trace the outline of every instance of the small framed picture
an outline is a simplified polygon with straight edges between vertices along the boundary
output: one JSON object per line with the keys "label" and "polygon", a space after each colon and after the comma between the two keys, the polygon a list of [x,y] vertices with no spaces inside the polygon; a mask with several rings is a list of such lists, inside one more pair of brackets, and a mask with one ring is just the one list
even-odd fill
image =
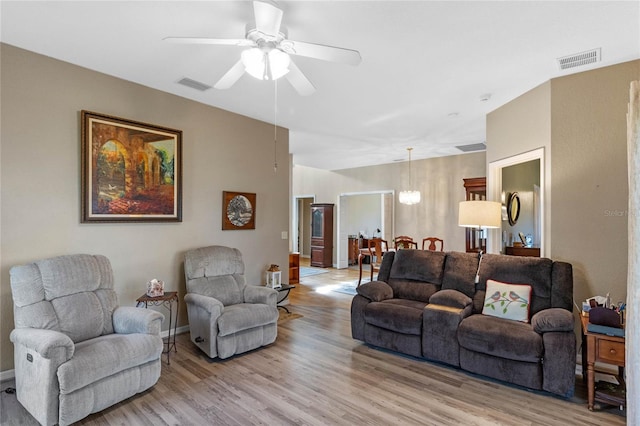
{"label": "small framed picture", "polygon": [[518,234],[521,241],[523,245],[525,245],[527,244],[526,237],[523,232],[519,232]]}
{"label": "small framed picture", "polygon": [[256,193],[223,191],[222,214],[222,230],[230,230],[255,229]]}

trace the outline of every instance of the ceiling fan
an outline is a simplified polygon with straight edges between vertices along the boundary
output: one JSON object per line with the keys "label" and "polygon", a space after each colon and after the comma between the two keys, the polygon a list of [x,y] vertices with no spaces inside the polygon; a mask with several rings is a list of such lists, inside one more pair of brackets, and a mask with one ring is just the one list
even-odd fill
{"label": "ceiling fan", "polygon": [[218,80],[214,87],[218,89],[227,89],[233,86],[245,72],[256,78],[266,80],[276,80],[284,75],[300,95],[309,95],[315,92],[315,88],[312,84],[290,58],[290,55],[302,56],[327,61],[355,65],[359,64],[361,60],[360,52],[354,50],[318,44],[288,40],[286,28],[281,27],[283,12],[275,3],[266,1],[253,1],[255,22],[247,24],[245,39],[227,39],[184,37],[167,37],[163,40],[177,43],[194,44],[233,45],[245,48],[242,52],[240,60]]}

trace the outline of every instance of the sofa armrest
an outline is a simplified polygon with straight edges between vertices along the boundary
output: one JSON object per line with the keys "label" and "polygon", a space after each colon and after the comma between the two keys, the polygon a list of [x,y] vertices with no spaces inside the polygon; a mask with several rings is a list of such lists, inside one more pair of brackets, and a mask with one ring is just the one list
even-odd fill
{"label": "sofa armrest", "polygon": [[380,281],[372,281],[361,285],[356,288],[357,293],[373,302],[379,302],[384,300],[393,298],[393,290],[387,283]]}
{"label": "sofa armrest", "polygon": [[277,290],[270,288],[262,286],[257,286],[249,285],[244,288],[244,299],[245,303],[266,304],[271,306],[276,307],[277,303]]}
{"label": "sofa armrest", "polygon": [[574,332],[574,318],[571,312],[561,308],[550,308],[537,312],[531,319],[531,324],[533,328],[537,333],[542,334],[548,332]]}
{"label": "sofa armrest", "polygon": [[36,352],[44,358],[51,359],[58,357],[62,354],[62,358],[59,363],[64,362],[72,358],[76,347],[70,337],[63,333],[53,330],[29,328],[13,329],[10,334],[10,341],[17,345],[21,345],[28,349]]}
{"label": "sofa armrest", "polygon": [[184,300],[187,305],[193,305],[202,309],[209,313],[213,318],[219,317],[224,310],[224,305],[218,300],[212,297],[205,296],[194,293],[189,293],[185,295]]}
{"label": "sofa armrest", "polygon": [[451,289],[447,289],[438,291],[431,296],[429,300],[429,304],[439,305],[454,308],[463,309],[472,304],[472,299],[463,293],[459,291]]}
{"label": "sofa armrest", "polygon": [[164,315],[156,311],[148,309],[144,309],[133,307],[119,307],[114,310],[112,319],[114,332],[118,334],[129,334],[138,333],[156,335],[160,334],[162,323],[164,319]]}

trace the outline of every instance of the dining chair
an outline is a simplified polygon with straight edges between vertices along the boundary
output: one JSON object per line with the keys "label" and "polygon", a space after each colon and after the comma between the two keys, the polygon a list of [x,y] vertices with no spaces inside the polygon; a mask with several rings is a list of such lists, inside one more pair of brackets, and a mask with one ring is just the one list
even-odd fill
{"label": "dining chair", "polygon": [[383,256],[388,250],[388,245],[387,241],[380,238],[373,238],[368,240],[368,247],[365,249],[361,249],[358,257],[359,269],[359,274],[358,287],[361,283],[362,277],[362,265],[364,257],[369,256],[370,258],[370,281],[373,281],[373,273],[379,271]]}
{"label": "dining chair", "polygon": [[[443,251],[444,242],[442,239],[435,237],[428,237],[423,239],[422,244],[422,250],[438,251],[437,246],[438,245],[440,246],[439,251]],[[426,249],[425,246],[428,241],[429,245]]]}
{"label": "dining chair", "polygon": [[417,249],[417,242],[413,241],[413,238],[408,236],[399,236],[395,238],[394,237],[393,243],[394,241],[394,247],[396,250],[403,249]]}

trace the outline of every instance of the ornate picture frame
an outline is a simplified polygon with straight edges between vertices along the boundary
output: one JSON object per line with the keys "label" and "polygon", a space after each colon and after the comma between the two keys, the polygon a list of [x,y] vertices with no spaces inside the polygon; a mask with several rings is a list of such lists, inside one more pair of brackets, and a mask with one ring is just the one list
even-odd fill
{"label": "ornate picture frame", "polygon": [[511,226],[514,226],[517,222],[519,218],[521,206],[520,200],[519,196],[517,192],[514,192],[509,195],[507,206],[507,211],[508,221]]}
{"label": "ornate picture frame", "polygon": [[256,197],[256,193],[239,192],[223,191],[222,214],[222,230],[232,230],[255,229]]}
{"label": "ornate picture frame", "polygon": [[182,222],[182,131],[83,110],[81,114],[81,156],[82,180],[81,185],[82,201],[81,222]]}

